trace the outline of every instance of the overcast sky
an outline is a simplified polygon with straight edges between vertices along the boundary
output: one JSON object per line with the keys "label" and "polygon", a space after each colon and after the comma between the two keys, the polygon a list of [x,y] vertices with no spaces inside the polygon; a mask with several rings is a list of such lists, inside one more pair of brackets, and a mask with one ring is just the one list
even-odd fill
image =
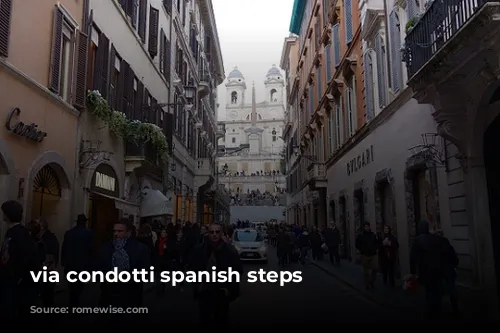
{"label": "overcast sky", "polygon": [[[244,76],[247,83],[247,93],[245,97],[250,104],[251,100],[251,91],[252,81],[255,81],[257,101],[264,100],[264,86],[263,82],[266,74],[273,64],[279,66],[284,38],[290,35],[288,31],[294,0],[212,0],[215,13],[216,21],[222,52],[226,77],[236,65]],[[218,100],[220,104],[219,111],[219,119],[225,118],[226,90],[225,81],[219,88]]]}

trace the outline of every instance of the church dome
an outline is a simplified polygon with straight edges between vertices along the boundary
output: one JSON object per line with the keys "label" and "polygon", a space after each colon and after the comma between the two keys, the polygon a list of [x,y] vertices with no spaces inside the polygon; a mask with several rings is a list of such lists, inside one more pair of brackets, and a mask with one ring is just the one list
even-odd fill
{"label": "church dome", "polygon": [[274,64],[273,64],[272,68],[268,70],[266,77],[272,76],[281,75],[281,72],[279,68]]}
{"label": "church dome", "polygon": [[244,78],[243,74],[239,71],[237,67],[233,67],[235,68],[229,73],[228,78],[229,79],[244,79]]}

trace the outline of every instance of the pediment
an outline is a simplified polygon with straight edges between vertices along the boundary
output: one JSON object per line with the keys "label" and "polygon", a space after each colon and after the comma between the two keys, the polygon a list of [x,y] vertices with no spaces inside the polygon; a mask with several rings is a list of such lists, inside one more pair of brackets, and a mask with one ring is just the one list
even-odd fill
{"label": "pediment", "polygon": [[369,37],[376,35],[376,33],[380,28],[385,16],[383,7],[381,8],[367,8],[367,12],[362,25],[362,29],[361,33],[363,39],[372,39]]}

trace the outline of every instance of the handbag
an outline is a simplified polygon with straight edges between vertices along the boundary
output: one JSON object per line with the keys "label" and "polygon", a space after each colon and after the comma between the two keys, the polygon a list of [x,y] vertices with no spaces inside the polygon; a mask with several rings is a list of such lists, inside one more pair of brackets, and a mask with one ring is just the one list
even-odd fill
{"label": "handbag", "polygon": [[321,248],[322,250],[327,251],[328,249],[328,245],[327,247],[326,243],[322,243]]}

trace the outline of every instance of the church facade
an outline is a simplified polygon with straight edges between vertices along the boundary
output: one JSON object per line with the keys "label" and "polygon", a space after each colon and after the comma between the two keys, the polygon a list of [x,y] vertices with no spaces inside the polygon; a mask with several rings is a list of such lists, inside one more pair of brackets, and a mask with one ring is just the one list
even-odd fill
{"label": "church facade", "polygon": [[228,76],[226,84],[225,128],[226,132],[225,137],[219,139],[219,149],[222,153],[219,158],[219,183],[222,184],[234,194],[239,193],[241,197],[254,192],[275,194],[284,191],[286,182],[282,170],[284,143],[282,139],[284,124],[284,96],[285,82],[284,77],[279,68],[273,65],[265,77],[264,81],[266,96],[260,102],[256,103],[255,86],[252,87],[252,104],[245,103],[245,95],[247,91],[247,85],[243,74],[235,67]]}

